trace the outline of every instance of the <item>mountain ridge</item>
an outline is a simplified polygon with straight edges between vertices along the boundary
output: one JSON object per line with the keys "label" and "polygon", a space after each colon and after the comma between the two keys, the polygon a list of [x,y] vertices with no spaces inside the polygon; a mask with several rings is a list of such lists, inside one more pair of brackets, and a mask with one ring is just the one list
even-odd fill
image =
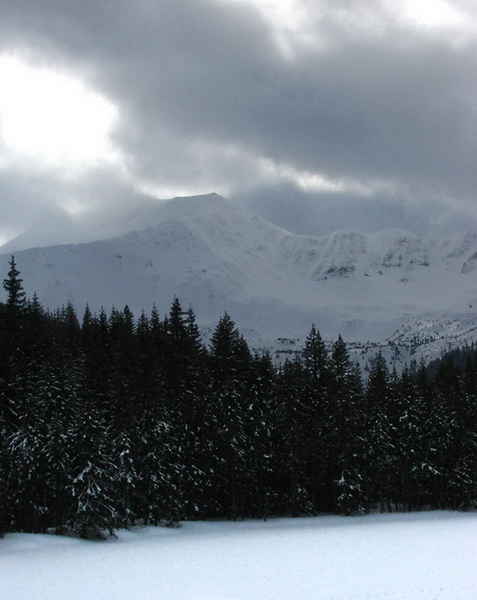
{"label": "mountain ridge", "polygon": [[[164,313],[175,295],[185,306],[192,305],[201,324],[207,329],[227,310],[239,326],[265,345],[275,338],[303,338],[313,322],[327,338],[342,336],[358,343],[370,340],[381,343],[400,338],[398,331],[412,319],[452,323],[456,318],[468,324],[465,332],[471,331],[477,300],[477,284],[473,275],[477,267],[477,233],[468,232],[442,240],[423,240],[413,233],[395,229],[366,234],[353,230],[341,230],[319,237],[291,233],[235,205],[216,194],[202,196],[175,198],[156,207],[147,227],[110,238],[83,243],[32,248],[14,252],[27,294],[37,293],[42,302],[51,309],[71,301],[80,314],[87,302],[92,309],[128,306],[136,313],[156,305]],[[0,255],[0,266],[6,274],[11,252]],[[470,333],[464,339],[474,339]]]}

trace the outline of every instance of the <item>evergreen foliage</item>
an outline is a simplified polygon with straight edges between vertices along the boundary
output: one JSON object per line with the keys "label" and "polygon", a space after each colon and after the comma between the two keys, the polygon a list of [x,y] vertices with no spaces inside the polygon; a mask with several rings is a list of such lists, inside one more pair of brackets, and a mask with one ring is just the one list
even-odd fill
{"label": "evergreen foliage", "polygon": [[477,507],[477,352],[466,349],[465,361],[456,362],[452,356],[434,366],[433,377],[422,364],[415,375],[390,373],[382,355],[376,358],[364,383],[341,337],[329,349],[313,325],[301,356],[275,367],[269,355],[253,355],[230,316],[226,312],[214,329],[209,349],[202,343],[192,309],[184,310],[176,297],[168,314],[161,318],[155,307],[135,319],[129,308],[93,314],[88,306],[80,320],[71,304],[52,312],[45,311],[36,295],[27,301],[13,256],[4,285],[7,301],[0,304],[0,536],[7,531],[43,532],[72,530],[84,538],[98,538],[138,523],[175,525],[185,519],[268,517],[272,515],[333,513],[349,515],[375,510],[399,511],[429,508],[465,510]]}

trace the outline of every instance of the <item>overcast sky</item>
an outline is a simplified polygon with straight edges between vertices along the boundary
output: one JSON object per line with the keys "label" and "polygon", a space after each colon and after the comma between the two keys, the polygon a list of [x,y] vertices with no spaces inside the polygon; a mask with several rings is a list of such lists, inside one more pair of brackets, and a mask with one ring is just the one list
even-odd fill
{"label": "overcast sky", "polygon": [[215,191],[297,233],[325,234],[340,227],[371,231],[398,226],[426,236],[477,228],[477,4],[472,0],[103,0],[96,2],[72,0],[0,0],[0,242],[46,219],[50,225],[69,215],[80,223],[113,224],[141,204],[141,193],[163,198]]}

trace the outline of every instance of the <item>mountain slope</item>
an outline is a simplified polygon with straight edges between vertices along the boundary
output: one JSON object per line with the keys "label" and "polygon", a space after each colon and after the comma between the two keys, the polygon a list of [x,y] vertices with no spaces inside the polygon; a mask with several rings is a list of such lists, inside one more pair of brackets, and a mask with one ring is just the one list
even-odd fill
{"label": "mountain slope", "polygon": [[[345,230],[321,237],[295,235],[244,210],[215,194],[176,199],[158,204],[150,214],[151,227],[109,239],[76,245],[61,245],[18,251],[15,257],[29,295],[36,291],[42,303],[52,308],[71,300],[81,314],[87,301],[93,309],[128,306],[137,314],[143,308],[148,312],[154,302],[162,313],[167,311],[174,296],[178,296],[184,306],[192,303],[201,324],[214,323],[226,309],[244,332],[254,330],[257,344],[276,337],[304,336],[314,321],[326,337],[335,338],[340,333],[349,340],[385,340],[391,336],[399,338],[399,328],[415,319],[451,322],[456,319],[468,323],[467,331],[474,326],[477,303],[477,234],[471,233],[443,240],[422,240],[411,233],[399,230],[384,231],[371,235]],[[10,253],[0,256],[0,268],[6,274]]]}

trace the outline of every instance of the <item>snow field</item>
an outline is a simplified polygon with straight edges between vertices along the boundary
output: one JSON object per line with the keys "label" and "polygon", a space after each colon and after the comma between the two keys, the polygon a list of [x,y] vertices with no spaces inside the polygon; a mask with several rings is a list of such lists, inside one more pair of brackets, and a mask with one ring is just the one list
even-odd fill
{"label": "snow field", "polygon": [[118,532],[118,538],[102,543],[49,535],[9,534],[0,543],[0,599],[5,600],[309,600],[477,600],[477,513],[428,512],[411,514],[371,515],[356,518],[326,517],[295,519],[272,519],[268,521],[184,523],[180,529],[148,528]]}

